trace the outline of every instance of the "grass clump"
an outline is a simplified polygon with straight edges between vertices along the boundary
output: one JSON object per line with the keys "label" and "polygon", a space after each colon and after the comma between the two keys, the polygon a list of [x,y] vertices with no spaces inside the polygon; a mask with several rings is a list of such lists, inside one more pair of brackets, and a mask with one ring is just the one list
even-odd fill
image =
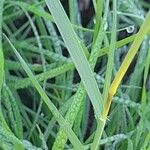
{"label": "grass clump", "polygon": [[[51,149],[55,150],[62,149],[115,149],[119,150],[130,149],[141,149],[146,150],[150,148],[150,133],[149,126],[150,120],[149,111],[150,101],[149,97],[150,93],[150,60],[150,39],[149,35],[150,31],[150,18],[149,5],[144,0],[138,1],[95,0],[88,1],[72,0],[68,1],[62,0],[45,0],[17,1],[1,0],[0,3],[0,103],[0,148],[5,150],[12,149],[17,150],[32,149],[47,150]],[[90,16],[85,13],[90,12]]]}

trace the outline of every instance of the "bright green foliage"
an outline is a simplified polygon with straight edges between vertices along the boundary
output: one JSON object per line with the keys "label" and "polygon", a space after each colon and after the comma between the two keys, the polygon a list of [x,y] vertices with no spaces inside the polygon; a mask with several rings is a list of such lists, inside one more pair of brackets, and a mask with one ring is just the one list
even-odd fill
{"label": "bright green foliage", "polygon": [[81,0],[30,0],[26,1],[16,0],[0,0],[0,149],[9,150],[50,150],[77,149],[106,150],[110,149],[123,150],[149,150],[150,148],[150,77],[150,7],[149,3],[144,0]]}

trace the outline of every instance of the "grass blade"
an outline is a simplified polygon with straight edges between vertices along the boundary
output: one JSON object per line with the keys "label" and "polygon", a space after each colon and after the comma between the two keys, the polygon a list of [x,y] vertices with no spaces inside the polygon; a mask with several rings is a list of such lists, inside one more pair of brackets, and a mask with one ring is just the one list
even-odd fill
{"label": "grass blade", "polygon": [[63,129],[67,135],[70,140],[70,141],[74,146],[76,149],[80,149],[80,148],[84,149],[83,146],[68,124],[64,119],[57,109],[46,94],[36,79],[30,69],[27,65],[26,63],[18,52],[9,39],[5,36],[5,37],[11,46],[13,50],[20,62],[22,66],[26,72],[34,86],[36,88],[44,102],[45,102],[51,112],[52,112],[59,124]]}
{"label": "grass blade", "polygon": [[[81,82],[77,91],[75,95],[75,97],[73,101],[71,106],[68,111],[65,118],[70,124],[72,127],[76,118],[79,111],[79,110],[83,104],[85,96],[86,96],[86,91],[82,83],[83,82]],[[104,35],[104,24],[106,23],[107,13],[108,15],[108,10],[109,0],[107,0],[105,13],[104,16],[104,22],[103,20],[102,25],[98,33],[97,38],[94,45],[93,46],[91,53],[89,57],[89,63],[92,70],[94,70],[94,68],[96,64],[98,57],[99,50],[101,47]],[[67,140],[67,138],[64,132],[63,132],[61,128],[60,130],[53,146],[54,149],[61,148],[62,150]],[[100,118],[95,118],[98,119]],[[102,99],[101,100],[102,102]]]}
{"label": "grass blade", "polygon": [[[105,81],[103,89],[103,96],[104,102],[106,101],[108,94],[109,87],[111,83],[112,77],[112,73],[114,65],[114,57],[115,47],[116,37],[117,21],[117,15],[116,0],[114,0],[113,3],[113,21],[112,25],[113,23],[112,29],[111,40],[110,47],[108,55],[108,60],[106,72]],[[101,120],[98,120],[97,127],[97,128],[94,139],[91,149],[93,150],[97,149],[100,139],[102,132],[101,128],[102,128]]]}
{"label": "grass blade", "polygon": [[140,46],[146,34],[149,32],[150,28],[150,11],[147,15],[147,16],[144,22],[136,36],[131,47],[124,60],[118,72],[115,77],[115,78],[112,83],[109,92],[110,90],[110,95],[114,95],[115,94],[118,87],[124,75],[132,61]]}
{"label": "grass blade", "polygon": [[102,101],[101,95],[99,90],[95,79],[93,75],[93,73],[87,60],[81,45],[76,34],[75,33],[71,24],[61,4],[59,0],[45,0],[50,11],[51,12],[57,26],[59,30],[71,56],[81,78],[87,92],[90,98],[94,108],[96,116],[97,116],[101,113],[102,109]]}
{"label": "grass blade", "polygon": [[122,63],[122,64],[119,69],[111,85],[110,86],[108,95],[107,100],[104,105],[104,110],[101,117],[102,117],[102,123],[101,127],[103,128],[99,129],[103,131],[106,122],[107,116],[109,111],[113,96],[114,96],[120,83],[126,72],[132,61],[140,46],[146,34],[149,32],[150,28],[150,11],[147,15],[145,20],[136,36],[126,56]]}
{"label": "grass blade", "polygon": [[4,118],[1,109],[2,111],[1,106],[1,92],[3,84],[4,76],[4,58],[3,54],[2,41],[2,26],[3,18],[2,20],[3,12],[3,8],[4,0],[1,0],[0,3],[0,121],[1,121],[0,125],[2,125],[2,126],[10,131],[8,126],[7,125],[7,124]]}
{"label": "grass blade", "polygon": [[3,6],[4,0],[1,0],[0,3],[0,90],[1,92],[3,82],[4,74],[4,59],[2,47],[2,20]]}

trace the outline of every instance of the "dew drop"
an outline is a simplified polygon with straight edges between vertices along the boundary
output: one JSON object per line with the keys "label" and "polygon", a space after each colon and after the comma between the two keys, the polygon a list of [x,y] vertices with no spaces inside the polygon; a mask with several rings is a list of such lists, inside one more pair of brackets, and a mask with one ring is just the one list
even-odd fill
{"label": "dew drop", "polygon": [[106,22],[104,26],[104,30],[106,31],[108,27],[108,23]]}
{"label": "dew drop", "polygon": [[94,21],[93,19],[94,24],[96,24],[96,19],[94,17]]}
{"label": "dew drop", "polygon": [[126,30],[128,33],[133,33],[135,28],[133,24],[132,26],[127,27]]}
{"label": "dew drop", "polygon": [[41,113],[40,116],[43,117],[44,117],[44,113]]}

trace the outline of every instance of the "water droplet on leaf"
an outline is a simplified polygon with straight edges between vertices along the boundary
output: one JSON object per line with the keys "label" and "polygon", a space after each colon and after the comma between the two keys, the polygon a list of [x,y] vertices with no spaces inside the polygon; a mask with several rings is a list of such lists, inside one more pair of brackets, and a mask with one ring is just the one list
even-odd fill
{"label": "water droplet on leaf", "polygon": [[132,26],[127,27],[126,31],[129,33],[133,33],[135,28],[133,24]]}
{"label": "water droplet on leaf", "polygon": [[108,27],[108,23],[106,22],[104,26],[104,30],[106,31]]}

